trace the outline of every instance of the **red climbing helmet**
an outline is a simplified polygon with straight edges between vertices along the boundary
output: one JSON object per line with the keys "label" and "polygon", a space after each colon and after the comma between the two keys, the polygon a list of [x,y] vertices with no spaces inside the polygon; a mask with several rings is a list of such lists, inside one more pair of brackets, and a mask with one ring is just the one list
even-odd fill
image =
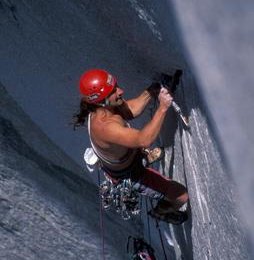
{"label": "red climbing helmet", "polygon": [[87,71],[83,73],[80,79],[79,85],[81,94],[83,94],[86,98],[88,103],[94,104],[99,103],[105,99],[113,90],[116,85],[117,82],[115,77],[108,73],[107,71],[99,69],[93,69]]}

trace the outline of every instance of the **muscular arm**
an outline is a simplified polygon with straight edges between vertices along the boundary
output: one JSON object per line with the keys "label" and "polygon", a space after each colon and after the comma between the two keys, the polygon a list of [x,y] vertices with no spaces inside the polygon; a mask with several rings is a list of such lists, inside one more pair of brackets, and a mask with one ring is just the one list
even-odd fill
{"label": "muscular arm", "polygon": [[112,144],[116,144],[130,148],[146,148],[150,146],[154,142],[157,137],[159,133],[166,114],[167,109],[159,107],[155,113],[151,121],[141,130],[134,129],[123,126],[120,122],[109,122],[102,127],[101,132],[102,139],[105,143]]}
{"label": "muscular arm", "polygon": [[149,102],[151,99],[151,97],[148,91],[145,90],[137,97],[136,98],[125,101],[126,102],[128,106],[131,111],[134,118],[138,116],[142,113],[146,106]]}

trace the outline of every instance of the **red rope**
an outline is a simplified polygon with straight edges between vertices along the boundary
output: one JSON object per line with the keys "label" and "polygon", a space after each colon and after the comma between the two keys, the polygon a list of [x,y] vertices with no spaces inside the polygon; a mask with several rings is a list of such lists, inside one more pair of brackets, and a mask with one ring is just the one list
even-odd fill
{"label": "red rope", "polygon": [[[103,209],[102,202],[100,194],[100,189],[99,192],[99,199],[100,215],[100,229],[101,235],[102,251],[102,259],[105,260],[105,243],[104,230],[104,226]],[[99,190],[100,188],[100,171],[98,168],[98,180]]]}

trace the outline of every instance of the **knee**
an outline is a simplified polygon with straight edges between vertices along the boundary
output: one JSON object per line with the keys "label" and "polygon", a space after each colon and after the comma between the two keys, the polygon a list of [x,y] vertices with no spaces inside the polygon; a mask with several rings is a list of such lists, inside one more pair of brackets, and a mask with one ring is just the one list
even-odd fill
{"label": "knee", "polygon": [[184,185],[180,184],[180,183],[172,181],[167,193],[167,199],[171,201],[177,208],[182,206],[183,205],[187,202],[189,198],[187,190]]}
{"label": "knee", "polygon": [[189,200],[189,196],[187,190],[182,194],[181,194],[179,198],[178,197],[179,201],[181,201],[182,204],[188,203],[186,202]]}
{"label": "knee", "polygon": [[177,195],[175,196],[177,197],[176,200],[176,204],[180,205],[178,206],[180,207],[188,202],[189,198],[189,196],[186,188],[182,185],[181,184],[181,188],[178,191]]}
{"label": "knee", "polygon": [[184,185],[180,184],[179,191],[179,195],[181,196],[179,196],[183,202],[187,202],[189,198],[187,189]]}

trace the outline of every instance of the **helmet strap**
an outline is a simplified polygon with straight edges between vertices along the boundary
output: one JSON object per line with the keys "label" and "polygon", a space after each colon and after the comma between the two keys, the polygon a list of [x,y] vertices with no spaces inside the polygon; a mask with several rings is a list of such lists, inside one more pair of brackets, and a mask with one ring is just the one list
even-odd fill
{"label": "helmet strap", "polygon": [[96,104],[102,107],[109,106],[110,106],[110,102],[107,98],[105,99],[104,100],[104,101],[100,103]]}
{"label": "helmet strap", "polygon": [[107,97],[104,102],[105,106],[110,106],[110,102]]}

